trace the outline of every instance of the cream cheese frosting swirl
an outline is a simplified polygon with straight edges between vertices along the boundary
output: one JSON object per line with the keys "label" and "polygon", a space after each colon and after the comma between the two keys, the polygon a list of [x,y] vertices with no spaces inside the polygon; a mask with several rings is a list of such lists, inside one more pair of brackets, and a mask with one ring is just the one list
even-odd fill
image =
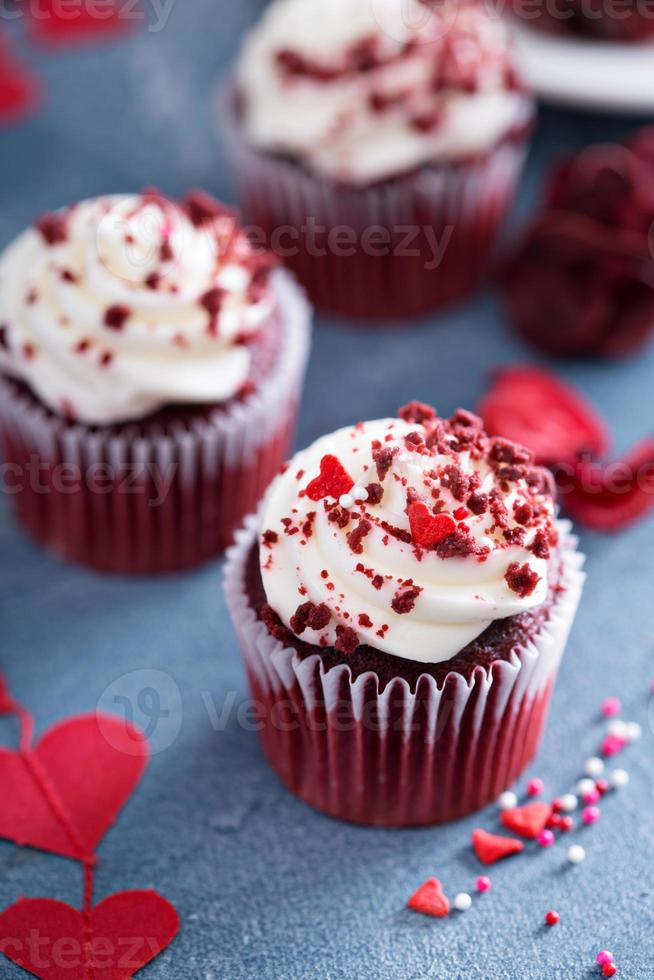
{"label": "cream cheese frosting swirl", "polygon": [[338,430],[298,454],[270,487],[261,511],[260,565],[268,605],[285,626],[304,641],[355,655],[358,646],[364,643],[386,653],[419,662],[435,663],[451,659],[493,622],[541,605],[548,596],[550,565],[557,542],[555,506],[546,472],[534,467],[531,453],[505,440],[486,437],[480,419],[461,410],[446,422],[427,407],[414,403],[403,410],[401,419],[384,419]]}
{"label": "cream cheese frosting swirl", "polygon": [[85,201],[41,218],[0,255],[0,370],[25,382],[52,411],[84,423],[104,425],[142,418],[168,404],[220,402],[235,395],[248,379],[252,355],[247,342],[264,326],[274,306],[274,294],[266,281],[268,256],[253,251],[233,215],[203,192],[194,192],[178,204],[153,191],[138,195],[107,196]]}
{"label": "cream cheese frosting swirl", "polygon": [[353,184],[367,183],[410,170],[431,161],[453,159],[487,150],[505,136],[524,112],[525,101],[503,23],[475,0],[273,0],[245,43],[236,74],[243,105],[243,124],[248,141],[258,149],[291,155],[319,173]]}

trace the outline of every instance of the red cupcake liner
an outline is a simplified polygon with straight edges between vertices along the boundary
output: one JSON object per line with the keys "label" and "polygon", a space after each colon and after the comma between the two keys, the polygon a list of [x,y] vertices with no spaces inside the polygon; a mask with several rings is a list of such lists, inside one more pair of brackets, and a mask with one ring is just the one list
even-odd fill
{"label": "red cupcake liner", "polygon": [[318,654],[301,660],[297,652],[273,638],[251,608],[245,582],[246,561],[257,535],[257,521],[250,517],[227,556],[225,575],[226,600],[241,644],[265,754],[285,785],[305,802],[335,817],[361,824],[394,827],[428,825],[455,819],[487,805],[518,778],[538,749],[557,672],[582,592],[584,557],[578,552],[567,521],[560,524],[564,549],[563,591],[556,599],[547,624],[529,646],[516,650],[508,661],[496,661],[488,668],[479,666],[468,679],[452,671],[439,688],[431,675],[420,675],[413,693],[405,679],[397,678],[380,691],[378,676],[370,671],[354,679],[346,664],[326,670]]}
{"label": "red cupcake liner", "polygon": [[[322,310],[353,317],[384,319],[414,315],[450,304],[473,291],[489,268],[500,228],[510,208],[521,173],[533,119],[532,102],[525,96],[510,135],[487,153],[471,159],[424,167],[412,173],[359,188],[336,183],[311,172],[293,161],[256,151],[249,146],[239,124],[233,88],[227,92],[224,127],[242,209],[268,247],[277,252],[304,285],[313,303]],[[346,245],[334,245],[334,229],[344,229],[354,237]]]}
{"label": "red cupcake liner", "polygon": [[180,570],[213,558],[230,544],[245,515],[255,509],[267,486],[287,456],[293,436],[310,340],[310,309],[302,293],[285,272],[277,274],[280,317],[279,347],[275,361],[252,395],[217,410],[143,433],[135,426],[120,431],[70,424],[52,413],[25,388],[0,375],[0,438],[5,455],[4,483],[20,523],[40,543],[68,559],[105,571],[146,574]]}

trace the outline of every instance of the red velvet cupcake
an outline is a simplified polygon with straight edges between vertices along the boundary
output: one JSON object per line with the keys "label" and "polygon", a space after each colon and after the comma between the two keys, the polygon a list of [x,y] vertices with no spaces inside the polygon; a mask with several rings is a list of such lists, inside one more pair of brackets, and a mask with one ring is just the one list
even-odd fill
{"label": "red velvet cupcake", "polygon": [[427,406],[412,403],[396,418],[364,423],[323,438],[296,456],[271,485],[258,517],[249,519],[227,559],[226,596],[243,651],[265,752],[286,785],[302,799],[331,815],[363,824],[405,826],[437,823],[459,817],[491,802],[518,777],[537,751],[556,675],[581,594],[583,561],[567,523],[557,521],[551,478],[521,446],[485,434],[479,419],[461,409],[447,422]]}
{"label": "red velvet cupcake", "polygon": [[383,318],[416,314],[465,297],[482,279],[518,180],[533,116],[532,104],[519,81],[504,26],[476,1],[429,3],[420,0],[274,0],[242,49],[228,111],[227,132],[244,210],[265,241],[294,270],[319,308],[351,316]]}
{"label": "red velvet cupcake", "polygon": [[149,191],[140,196],[100,197],[42,217],[0,255],[0,431],[6,462],[8,488],[21,524],[40,542],[66,557],[104,570],[149,573],[180,569],[213,557],[231,543],[234,531],[254,507],[289,449],[308,349],[310,312],[303,295],[288,273],[276,269],[272,255],[254,250],[231,212],[200,191],[177,203]]}
{"label": "red velvet cupcake", "polygon": [[619,42],[642,42],[654,37],[654,8],[649,0],[633,0],[625,4],[623,0],[572,0],[562,6],[554,0],[544,0],[537,6],[530,0],[511,0],[514,12],[525,26],[552,34]]}

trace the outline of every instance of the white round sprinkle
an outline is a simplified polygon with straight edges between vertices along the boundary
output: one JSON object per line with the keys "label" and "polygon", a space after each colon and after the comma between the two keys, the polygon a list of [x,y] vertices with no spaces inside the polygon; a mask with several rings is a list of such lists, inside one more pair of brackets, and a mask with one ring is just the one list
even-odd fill
{"label": "white round sprinkle", "polygon": [[605,765],[602,759],[598,757],[591,757],[587,759],[584,767],[584,771],[588,777],[591,777],[596,780],[604,771]]}
{"label": "white round sprinkle", "polygon": [[585,849],[580,845],[576,844],[569,847],[567,854],[569,861],[574,864],[579,864],[585,859],[586,855]]}
{"label": "white round sprinkle", "polygon": [[470,909],[472,902],[471,896],[467,893],[460,893],[455,896],[453,904],[458,911],[464,912]]}
{"label": "white round sprinkle", "polygon": [[578,804],[578,797],[571,793],[569,793],[562,796],[560,800],[562,809],[566,812],[572,812],[577,808]]}
{"label": "white round sprinkle", "polygon": [[607,728],[608,734],[622,738],[626,738],[628,726],[625,722],[619,719],[612,720]]}
{"label": "white round sprinkle", "polygon": [[340,506],[346,509],[353,507],[355,501],[353,497],[349,494],[343,494],[339,499]]}
{"label": "white round sprinkle", "polygon": [[626,724],[626,736],[629,741],[636,741],[640,739],[642,735],[642,728],[637,722],[631,722]]}
{"label": "white round sprinkle", "polygon": [[364,501],[368,499],[368,492],[365,488],[360,486],[355,486],[352,491],[352,496],[355,501],[359,502]]}
{"label": "white round sprinkle", "polygon": [[609,782],[612,787],[617,789],[626,786],[628,783],[630,778],[628,772],[621,768],[611,771],[609,778]]}
{"label": "white round sprinkle", "polygon": [[511,809],[517,806],[518,802],[517,795],[511,791],[504,791],[499,797],[497,802],[501,810]]}
{"label": "white round sprinkle", "polygon": [[582,797],[594,791],[595,789],[595,783],[593,779],[585,778],[580,780],[577,784],[576,789],[577,794]]}

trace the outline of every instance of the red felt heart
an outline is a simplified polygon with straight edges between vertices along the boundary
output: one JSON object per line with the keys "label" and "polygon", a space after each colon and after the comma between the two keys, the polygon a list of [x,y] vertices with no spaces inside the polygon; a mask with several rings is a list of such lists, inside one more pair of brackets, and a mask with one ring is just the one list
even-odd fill
{"label": "red felt heart", "polygon": [[124,0],[102,0],[102,4],[66,4],[59,0],[40,0],[38,16],[31,17],[31,30],[34,36],[42,41],[57,44],[83,41],[106,35],[115,35],[130,31],[143,24],[143,13],[132,4],[126,4]]}
{"label": "red felt heart", "polygon": [[112,895],[93,908],[88,915],[88,925],[82,913],[68,905],[49,899],[22,899],[0,914],[0,950],[9,960],[43,980],[127,980],[168,946],[179,930],[179,918],[173,906],[154,891],[130,891]]}
{"label": "red felt heart", "polygon": [[520,840],[492,834],[482,829],[475,829],[472,834],[472,845],[478,858],[485,864],[491,864],[507,856],[521,852],[524,848],[524,844]]}
{"label": "red felt heart", "polygon": [[501,821],[504,827],[528,839],[535,839],[546,826],[552,811],[551,805],[544,802],[535,802],[521,807],[513,808],[503,811]]}
{"label": "red felt heart", "polygon": [[428,878],[408,900],[407,907],[418,912],[435,917],[446,917],[450,910],[450,903],[443,891],[441,883],[435,878]]}
{"label": "red felt heart", "polygon": [[0,784],[3,790],[0,812],[0,837],[28,846],[76,859],[91,855],[138,783],[147,764],[148,746],[146,739],[135,727],[120,719],[98,713],[69,719],[51,728],[28,754],[0,748]]}
{"label": "red felt heart", "polygon": [[354,485],[354,481],[347,472],[337,457],[327,454],[320,461],[320,475],[310,482],[305,491],[306,495],[313,501],[318,501],[327,497],[332,497],[337,499],[342,495],[348,493]]}
{"label": "red felt heart", "polygon": [[425,547],[430,547],[442,541],[456,530],[456,523],[451,515],[445,514],[433,515],[423,501],[414,501],[409,506],[408,513],[412,537],[415,544]]}

